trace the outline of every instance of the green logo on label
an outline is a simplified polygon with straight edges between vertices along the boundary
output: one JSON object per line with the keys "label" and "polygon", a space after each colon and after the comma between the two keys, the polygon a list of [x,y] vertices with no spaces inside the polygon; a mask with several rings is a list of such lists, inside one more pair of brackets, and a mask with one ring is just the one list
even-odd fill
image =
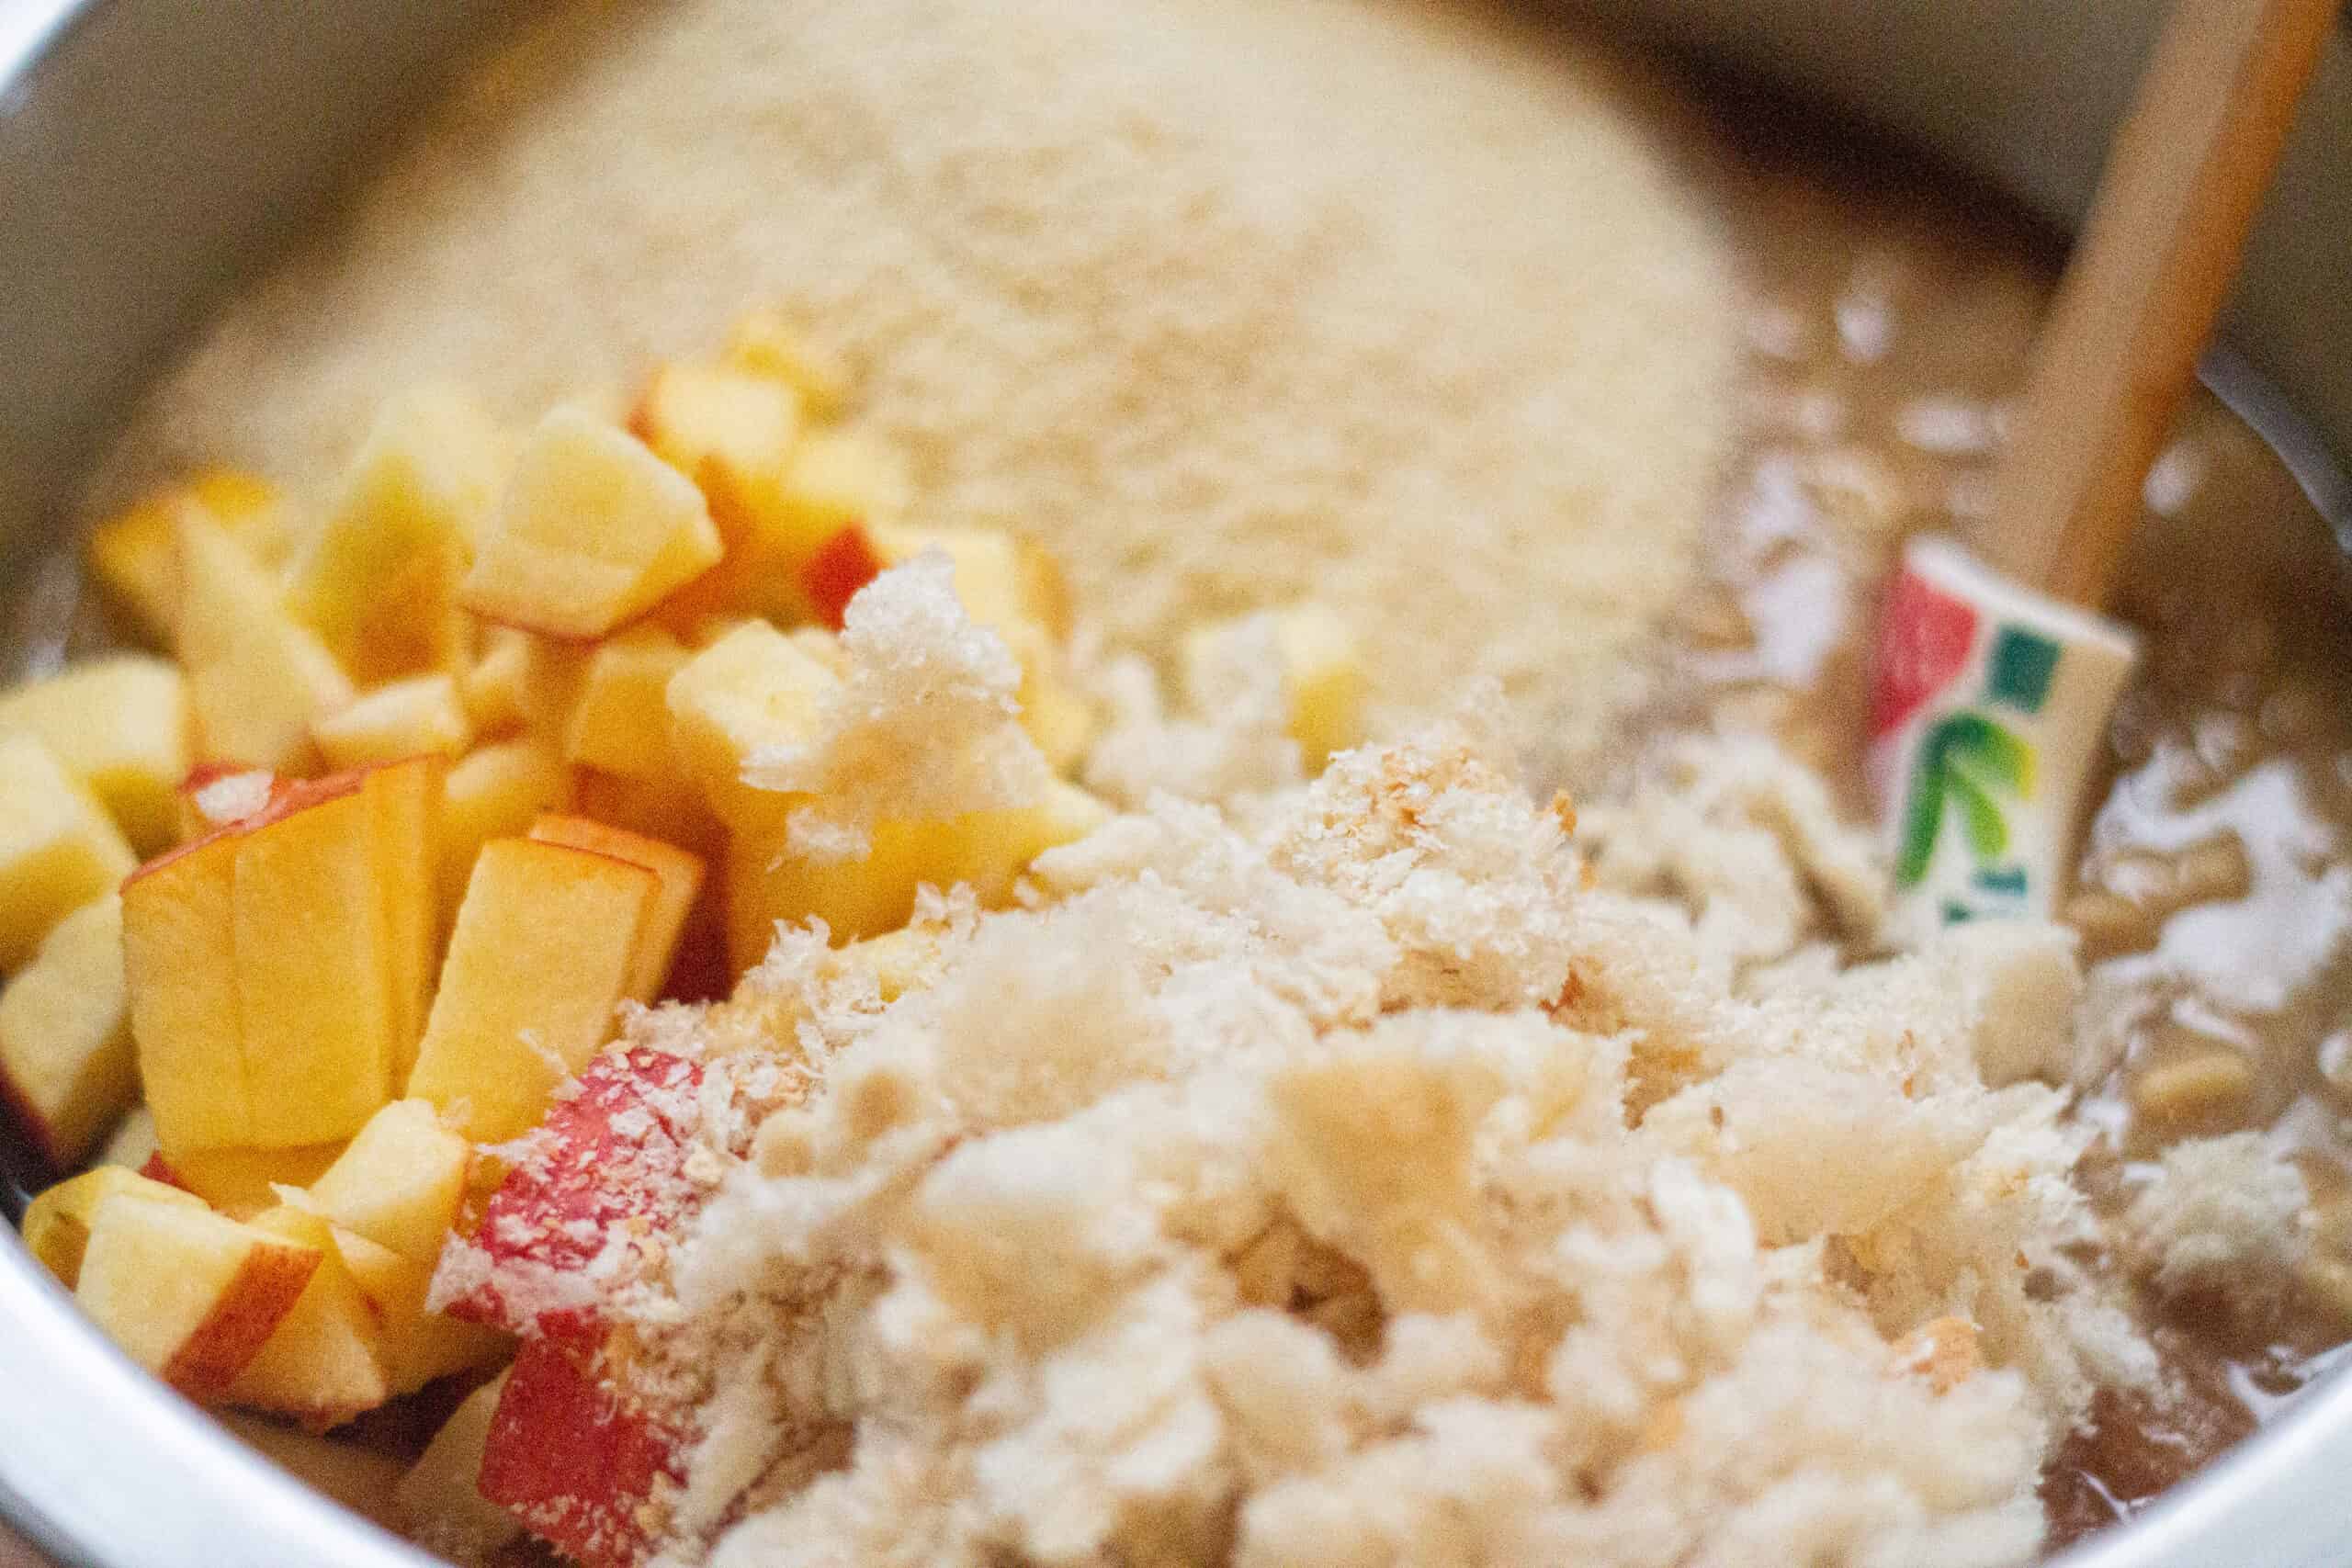
{"label": "green logo on label", "polygon": [[2058,645],[2048,638],[2015,626],[2004,626],[1997,635],[1990,657],[1986,694],[1992,701],[2011,706],[2030,715],[2038,713],[2045,700],[2060,652]]}
{"label": "green logo on label", "polygon": [[[2011,837],[2000,799],[2030,797],[2034,788],[2032,748],[2004,727],[1978,713],[1961,711],[1935,722],[1922,739],[1905,810],[1896,874],[1898,885],[1907,888],[1922,882],[1931,863],[1948,805],[1958,813],[1965,842],[1980,870],[1999,862],[2008,852]],[[2048,666],[2041,672],[2042,689],[2046,691]]]}

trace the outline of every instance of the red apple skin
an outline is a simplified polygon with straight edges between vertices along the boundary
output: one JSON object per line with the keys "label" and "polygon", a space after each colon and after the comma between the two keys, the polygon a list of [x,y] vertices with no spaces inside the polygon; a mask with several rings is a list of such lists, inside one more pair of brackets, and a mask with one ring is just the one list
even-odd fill
{"label": "red apple skin", "polygon": [[803,590],[820,620],[833,631],[841,631],[848,602],[885,569],[886,564],[863,525],[852,523],[834,533],[802,566],[800,574]]}
{"label": "red apple skin", "polygon": [[682,1483],[686,1438],[682,1431],[616,1389],[591,1360],[584,1368],[567,1348],[546,1339],[526,1342],[507,1375],[486,1440],[478,1484],[483,1497],[508,1509],[532,1531],[582,1568],[637,1568],[652,1546],[640,1510],[663,1483]]}
{"label": "red apple skin", "polygon": [[605,1251],[614,1228],[631,1224],[662,1235],[681,1229],[700,1203],[700,1190],[684,1178],[684,1167],[698,1118],[699,1065],[667,1053],[642,1047],[605,1053],[582,1075],[577,1094],[555,1101],[525,1156],[488,1201],[468,1246],[487,1258],[487,1276],[447,1303],[447,1314],[583,1348],[602,1342],[604,1316],[593,1301],[549,1303],[548,1277],[574,1278]]}

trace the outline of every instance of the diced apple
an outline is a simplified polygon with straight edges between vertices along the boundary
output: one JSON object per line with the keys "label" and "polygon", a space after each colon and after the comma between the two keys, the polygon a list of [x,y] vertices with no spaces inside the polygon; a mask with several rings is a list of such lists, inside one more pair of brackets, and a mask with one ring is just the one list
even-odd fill
{"label": "diced apple", "polygon": [[309,1186],[310,1202],[334,1224],[427,1266],[436,1262],[464,1192],[470,1145],[443,1126],[435,1109],[424,1100],[397,1100],[376,1113],[330,1168]]}
{"label": "diced apple", "polygon": [[159,1152],[153,1112],[143,1102],[131,1108],[111,1133],[96,1158],[96,1163],[137,1170]]}
{"label": "diced apple", "polygon": [[464,606],[489,619],[560,637],[596,638],[634,617],[716,563],[723,549],[701,491],[627,432],[577,410],[560,409],[546,416],[527,442],[500,504],[479,541],[475,559],[459,591]]}
{"label": "diced apple", "polygon": [[452,765],[446,780],[438,881],[440,925],[446,931],[453,922],[481,846],[495,839],[521,835],[541,813],[568,809],[575,794],[575,773],[552,744],[533,736],[481,747]]}
{"label": "diced apple", "polygon": [[165,1153],[176,1163],[197,1149],[285,1147],[346,1138],[385,1101],[421,1028],[436,920],[425,872],[435,857],[442,761],[429,757],[286,787],[260,812],[144,866],[124,885],[124,952],[141,1068]]}
{"label": "diced apple", "polygon": [[211,469],[183,485],[148,498],[94,529],[87,554],[94,574],[116,603],[131,614],[145,633],[165,648],[175,645],[180,594],[175,529],[179,512],[190,508],[212,521],[266,568],[281,563],[291,539],[275,488],[255,477],[226,469]]}
{"label": "diced apple", "polygon": [[50,931],[69,914],[104,896],[137,865],[136,855],[94,796],[68,773],[48,748],[28,733],[0,733],[0,971],[13,971],[28,962]]}
{"label": "diced apple", "polygon": [[628,777],[657,779],[673,775],[665,694],[671,679],[690,659],[689,651],[669,633],[650,628],[632,631],[599,645],[587,660],[584,676],[565,728],[565,757],[574,763]]}
{"label": "diced apple", "polygon": [[1045,802],[1034,807],[984,812],[944,820],[883,822],[873,831],[871,852],[862,860],[820,861],[794,853],[784,830],[738,832],[729,848],[727,893],[730,958],[739,973],[757,963],[771,945],[777,922],[799,923],[813,916],[824,919],[835,942],[878,936],[906,924],[919,886],[969,885],[985,906],[1001,907],[1011,899],[1018,875],[1045,850],[1083,837],[1109,818],[1107,807],[1079,787],[1057,781]]}
{"label": "diced apple", "polygon": [[250,1227],[314,1251],[319,1260],[294,1305],[220,1395],[224,1403],[291,1417],[311,1431],[323,1431],[380,1404],[390,1396],[374,1310],[342,1259],[326,1221],[301,1209],[281,1205],[249,1221]]}
{"label": "diced apple", "polygon": [[330,1143],[286,1148],[221,1148],[183,1151],[175,1157],[159,1155],[144,1173],[193,1192],[217,1211],[232,1218],[248,1219],[280,1205],[279,1188],[305,1188],[330,1168],[343,1151],[343,1144]]}
{"label": "diced apple", "polygon": [[233,974],[250,1117],[245,1146],[292,1146],[348,1138],[392,1095],[394,1066],[407,1050],[400,1038],[399,971],[381,880],[385,863],[373,804],[357,786],[292,810],[259,826],[237,830],[231,908]]}
{"label": "diced apple", "polygon": [[477,737],[505,735],[521,728],[558,744],[565,737],[586,681],[590,663],[597,646],[558,641],[506,626],[487,626],[481,653],[462,682],[459,697]]}
{"label": "diced apple", "polygon": [[473,733],[481,738],[503,737],[526,726],[526,679],[532,638],[529,634],[507,626],[485,626],[477,652],[459,680],[459,698]]}
{"label": "diced apple", "polygon": [[329,767],[348,771],[429,752],[454,758],[464,753],[471,739],[470,725],[452,676],[440,672],[396,681],[365,693],[343,708],[314,720],[311,728],[312,741]]}
{"label": "diced apple", "polygon": [[378,861],[376,883],[384,906],[392,1020],[391,1082],[404,1082],[421,1036],[436,974],[442,922],[435,875],[445,831],[447,763],[440,755],[428,753],[361,772],[361,788],[371,807]]}
{"label": "diced apple", "polygon": [[481,1495],[480,1482],[485,1448],[505,1382],[504,1373],[471,1393],[446,1421],[394,1492],[401,1529],[419,1543],[458,1562],[483,1562],[522,1533],[522,1522]]}
{"label": "diced apple", "polygon": [[[1352,631],[1327,606],[1309,601],[1265,614],[1271,624],[1273,656],[1281,662],[1287,732],[1300,744],[1302,760],[1310,773],[1319,772],[1333,753],[1362,744],[1365,737],[1363,707],[1368,683]],[[1241,623],[1228,622],[1200,626],[1188,635],[1182,649],[1188,694],[1196,706],[1208,707],[1217,701],[1216,664],[1223,640],[1232,636]]]}
{"label": "diced apple", "polygon": [[565,845],[504,838],[484,846],[458,912],[409,1093],[431,1100],[465,1135],[476,1142],[503,1142],[535,1125],[555,1087],[586,1063],[612,1032],[634,969],[640,931],[660,893],[659,878],[645,867]]}
{"label": "diced apple", "polygon": [[451,1251],[464,1290],[448,1303],[451,1314],[531,1337],[592,1346],[602,1334],[602,1292],[627,1283],[590,1273],[589,1266],[621,1235],[670,1233],[687,1224],[703,1195],[683,1174],[700,1116],[700,1066],[685,1058],[643,1046],[602,1054],[582,1072],[576,1092],[557,1100],[486,1204],[473,1234]]}
{"label": "diced apple", "polygon": [[19,731],[38,737],[66,770],[96,795],[138,852],[155,853],[174,842],[177,822],[175,794],[190,763],[190,724],[186,682],[175,665],[142,655],[119,655],[83,663],[0,694],[0,732]]}
{"label": "diced apple", "polygon": [[397,1490],[407,1471],[398,1458],[356,1442],[317,1436],[236,1412],[221,1412],[217,1418],[237,1438],[317,1491],[388,1530],[399,1531],[406,1516],[397,1502]]}
{"label": "diced apple", "polygon": [[700,790],[683,774],[647,780],[583,768],[578,771],[572,810],[578,815],[685,849],[710,861],[723,852],[725,829],[711,809]]}
{"label": "diced apple", "polygon": [[1057,771],[1068,768],[1082,754],[1094,725],[1091,708],[1069,684],[1063,645],[1069,633],[1070,615],[1067,586],[1051,555],[1030,541],[993,529],[926,529],[878,524],[871,530],[885,564],[895,567],[935,548],[952,562],[954,589],[972,620],[999,633],[1023,668],[1020,700],[1023,725]]}
{"label": "diced apple", "polygon": [[70,1291],[77,1284],[94,1213],[103,1200],[122,1192],[202,1209],[203,1201],[191,1193],[118,1166],[101,1166],[43,1190],[28,1205],[22,1220],[21,1237],[28,1250]]}
{"label": "diced apple", "polygon": [[134,1360],[196,1400],[216,1399],[232,1384],[294,1308],[322,1259],[319,1249],[185,1203],[130,1192],[103,1198],[92,1214],[75,1292],[84,1311]]}
{"label": "diced apple", "polygon": [[849,391],[848,371],[833,358],[810,344],[774,311],[757,311],[742,319],[730,333],[724,351],[729,365],[781,381],[798,393],[808,414],[819,419],[831,419],[839,413]]}
{"label": "diced apple", "polygon": [[315,753],[309,734],[311,721],[347,704],[354,694],[352,683],[317,637],[288,614],[267,572],[217,526],[198,514],[183,511],[175,531],[181,605],[177,621],[180,655],[187,671],[197,753],[200,758],[237,761],[278,771],[303,772]]}
{"label": "diced apple", "polygon": [[898,515],[906,506],[908,485],[901,465],[888,448],[853,432],[827,429],[808,432],[796,448],[784,482],[784,501],[798,536],[811,548],[852,523],[878,526]]}
{"label": "diced apple", "polygon": [[448,389],[419,389],[387,402],[330,509],[294,565],[287,593],[288,604],[358,682],[371,684],[422,671],[453,672],[461,667],[471,634],[455,596],[471,558],[471,542],[495,502],[506,460],[505,442],[487,414],[470,398]]}
{"label": "diced apple", "polygon": [[803,592],[817,619],[834,632],[842,629],[848,603],[885,569],[886,564],[865,526],[854,523],[837,531],[808,558],[800,570]]}
{"label": "diced apple", "polygon": [[513,1338],[496,1328],[426,1311],[435,1266],[401,1255],[356,1233],[334,1227],[334,1239],[339,1256],[368,1303],[378,1336],[378,1352],[390,1393],[394,1396],[414,1392],[437,1378],[496,1365],[512,1355]]}
{"label": "diced apple", "polygon": [[582,1568],[637,1568],[650,1551],[644,1507],[662,1484],[682,1481],[688,1440],[678,1427],[626,1393],[597,1370],[576,1367],[560,1348],[546,1341],[527,1342],[510,1371],[487,1436],[479,1483],[483,1497],[504,1507]]}
{"label": "diced apple", "polygon": [[723,820],[771,821],[790,804],[788,798],[742,784],[742,769],[753,751],[763,747],[800,742],[812,732],[822,696],[839,683],[833,672],[771,625],[752,621],[696,655],[672,681],[666,695],[676,754]]}
{"label": "diced apple", "polygon": [[756,476],[780,480],[798,437],[802,412],[799,393],[786,381],[729,366],[673,363],[657,368],[628,421],[630,430],[687,479],[698,479],[707,461],[721,460],[740,476]]}
{"label": "diced apple", "polygon": [[122,886],[126,980],[141,1078],[162,1146],[172,1153],[248,1144],[253,1127],[235,968],[232,909],[237,842],[232,829],[150,863]]}
{"label": "diced apple", "polygon": [[675,956],[681,936],[706,877],[702,858],[669,843],[580,817],[547,814],[535,822],[527,836],[532,840],[587,850],[647,868],[660,880],[657,896],[646,912],[625,994],[629,999],[649,1004],[661,993]]}
{"label": "diced apple", "polygon": [[51,931],[30,962],[0,988],[0,1088],[52,1167],[69,1168],[78,1164],[138,1096],[137,1063],[129,1025],[121,943],[122,914],[119,897],[110,893],[68,917]]}

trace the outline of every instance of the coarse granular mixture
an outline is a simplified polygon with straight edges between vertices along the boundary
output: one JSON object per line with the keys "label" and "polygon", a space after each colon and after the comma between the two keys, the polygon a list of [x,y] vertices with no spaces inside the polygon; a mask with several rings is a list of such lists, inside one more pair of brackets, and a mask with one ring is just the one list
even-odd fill
{"label": "coarse granular mixture", "polygon": [[1500,679],[1530,733],[1565,749],[1633,698],[1639,682],[1622,654],[1687,581],[1697,523],[1730,434],[1737,308],[1725,241],[1658,145],[1670,115],[1629,113],[1631,88],[1530,20],[1430,0],[1154,0],[1109,7],[1083,0],[677,0],[567,8],[440,111],[294,263],[229,310],[113,454],[100,492],[108,501],[198,461],[243,463],[321,495],[390,389],[448,378],[517,420],[587,386],[628,389],[656,359],[709,341],[751,301],[775,301],[858,373],[864,424],[907,455],[912,522],[1012,526],[1052,547],[1111,642],[1158,656],[1199,620],[1311,593],[1365,629],[1410,624],[1412,637],[1367,637],[1375,694],[1392,712],[1442,702],[1466,673]]}
{"label": "coarse granular mixture", "polygon": [[[2064,1118],[2079,977],[2070,932],[2035,922],[1955,931],[1915,954],[1874,961],[1884,880],[1819,783],[1760,740],[1691,740],[1630,804],[1576,814],[1527,794],[1495,712],[1476,705],[1409,741],[1350,752],[1235,829],[1213,807],[1170,798],[1037,860],[1027,908],[931,900],[891,994],[816,931],[788,931],[729,1004],[637,1014],[612,1063],[670,1084],[635,1119],[648,1154],[598,1161],[617,1209],[654,1219],[585,1238],[587,1264],[548,1276],[530,1235],[452,1244],[435,1289],[603,1323],[602,1394],[671,1456],[642,1507],[556,1495],[527,1517],[592,1561],[723,1564],[1227,1563],[1306,1568],[1400,1563],[1980,1565],[2026,1562],[2043,1540],[2042,1464],[2102,1390],[2161,1397],[2165,1373],[2127,1305],[2129,1273],[2283,1280],[2308,1241],[2304,1184],[2250,1138],[2183,1145],[2148,1196],[2111,1228],[2098,1222],[2073,1173],[2093,1130]],[[888,572],[851,606],[850,663],[952,663],[960,632],[944,574]],[[578,1156],[558,1128],[509,1152],[528,1177]],[[2132,1269],[2088,1266],[2113,1247]]]}

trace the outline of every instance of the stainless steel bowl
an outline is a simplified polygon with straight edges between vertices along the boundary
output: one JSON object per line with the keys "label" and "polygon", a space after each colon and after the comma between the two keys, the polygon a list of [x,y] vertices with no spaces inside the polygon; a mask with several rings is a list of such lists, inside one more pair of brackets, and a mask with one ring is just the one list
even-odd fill
{"label": "stainless steel bowl", "polygon": [[[141,381],[213,301],[260,266],[334,192],[384,128],[524,6],[517,0],[376,0],[365,6],[287,5],[270,0],[0,0],[0,632],[39,631],[71,604],[70,580],[54,570],[76,475]],[[0,1568],[48,1561],[86,1568],[420,1568],[431,1560],[295,1484],[137,1371],[91,1329],[10,1235],[0,1235]],[[1831,102],[1924,145],[2062,224],[2079,214],[2162,0],[1585,0],[1604,19]],[[2339,530],[2352,521],[2337,455],[2352,446],[2352,61],[2338,37],[2255,241],[2217,379],[2288,457]],[[2065,1568],[2321,1568],[2352,1557],[2342,1476],[2352,1472],[2352,1379],[2339,1379],[2127,1529],[2069,1557]]]}

